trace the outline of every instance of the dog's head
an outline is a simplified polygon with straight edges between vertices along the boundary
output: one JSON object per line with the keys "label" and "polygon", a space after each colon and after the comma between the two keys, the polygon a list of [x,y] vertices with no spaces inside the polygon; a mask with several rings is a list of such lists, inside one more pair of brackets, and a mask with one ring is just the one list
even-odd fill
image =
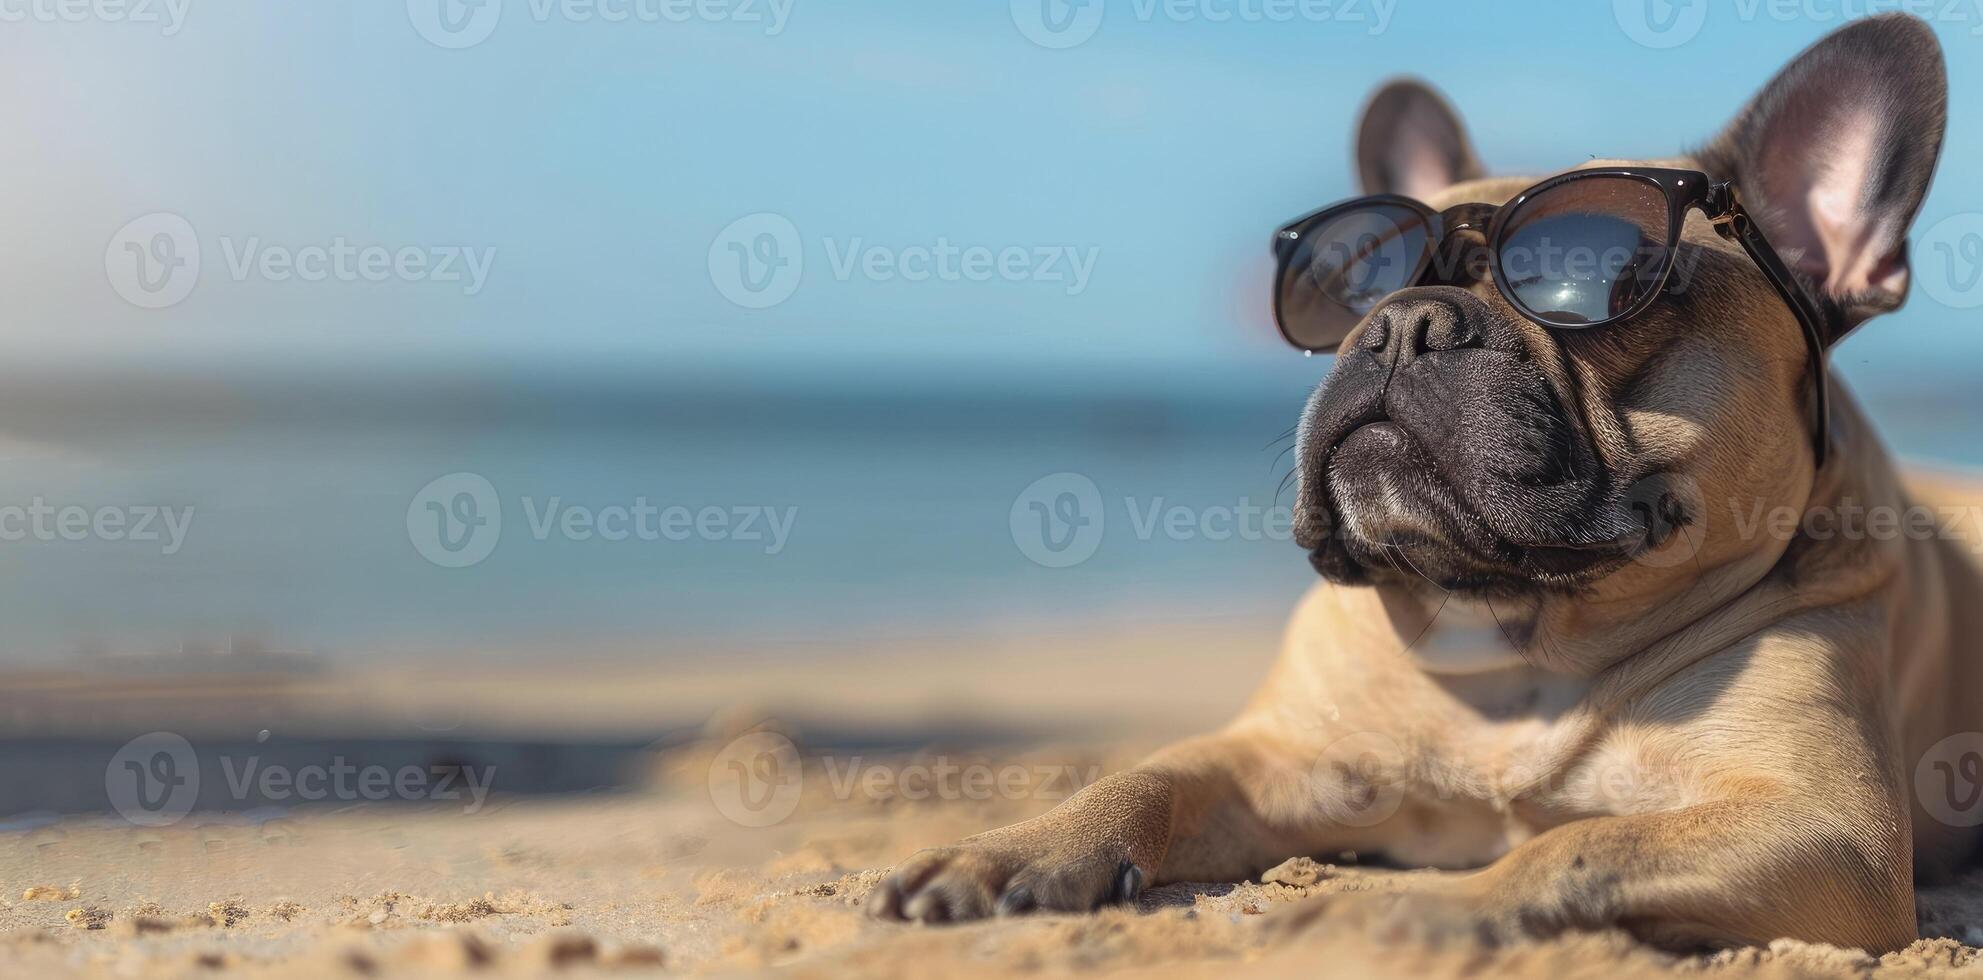
{"label": "dog's head", "polygon": [[[1323,577],[1347,584],[1423,579],[1469,595],[1581,593],[1596,583],[1646,593],[1704,563],[1773,562],[1784,545],[1712,532],[1731,510],[1707,504],[1736,498],[1802,507],[1814,482],[1813,399],[1806,338],[1791,310],[1740,248],[1721,240],[1701,213],[1689,212],[1669,290],[1644,313],[1624,324],[1555,332],[1525,319],[1496,291],[1480,261],[1441,262],[1428,282],[1394,293],[1374,307],[1342,344],[1333,369],[1307,405],[1299,428],[1297,538]],[[1804,52],[1763,89],[1720,136],[1692,156],[1647,164],[1690,167],[1735,183],[1751,216],[1843,331],[1903,301],[1909,276],[1905,236],[1930,182],[1943,134],[1946,86],[1939,46],[1928,29],[1912,17],[1882,16],[1849,24]],[[1440,211],[1466,202],[1503,205],[1536,178],[1485,179],[1460,122],[1442,99],[1416,82],[1395,82],[1379,90],[1364,111],[1356,153],[1365,193],[1405,193]],[[1483,248],[1481,235],[1463,231],[1449,235],[1446,249]],[[1671,548],[1691,549],[1685,562],[1643,560]]]}

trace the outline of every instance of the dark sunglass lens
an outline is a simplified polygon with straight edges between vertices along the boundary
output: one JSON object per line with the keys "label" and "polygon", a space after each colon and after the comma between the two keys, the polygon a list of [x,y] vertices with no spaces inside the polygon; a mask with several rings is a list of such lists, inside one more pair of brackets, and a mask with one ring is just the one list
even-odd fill
{"label": "dark sunglass lens", "polygon": [[1529,315],[1553,326],[1572,327],[1605,321],[1633,310],[1658,284],[1670,260],[1668,208],[1664,192],[1647,181],[1624,177],[1592,177],[1570,181],[1532,196],[1506,218],[1498,245],[1498,266],[1502,289]]}
{"label": "dark sunglass lens", "polygon": [[1296,346],[1317,350],[1335,347],[1382,298],[1411,284],[1426,254],[1429,232],[1425,216],[1405,205],[1377,202],[1325,216],[1292,232],[1295,237],[1282,245],[1290,250],[1278,285],[1277,307],[1282,331]]}

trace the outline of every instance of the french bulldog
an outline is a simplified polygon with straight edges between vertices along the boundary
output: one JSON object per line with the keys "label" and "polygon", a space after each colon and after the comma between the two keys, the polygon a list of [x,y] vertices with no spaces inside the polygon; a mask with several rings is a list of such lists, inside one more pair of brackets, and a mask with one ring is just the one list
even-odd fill
{"label": "french bulldog", "polygon": [[[1136,898],[1147,883],[1244,881],[1292,856],[1337,856],[1455,873],[1399,876],[1406,899],[1456,912],[1485,931],[1522,937],[1618,926],[1665,946],[1761,945],[1781,936],[1883,952],[1916,939],[1915,885],[1947,877],[1975,853],[1983,810],[1956,812],[1934,790],[1978,763],[1963,734],[1983,729],[1983,588],[1969,542],[1918,529],[1845,531],[1848,513],[1917,514],[1937,503],[1903,478],[1841,383],[1829,382],[1829,428],[1815,412],[1814,347],[1767,275],[1700,212],[1688,213],[1674,249],[1685,274],[1627,323],[1558,331],[1520,315],[1478,262],[1441,262],[1356,322],[1299,420],[1296,536],[1320,578],[1292,615],[1279,661],[1237,720],[1094,783],[1043,816],[909,856],[871,895],[873,914],[932,923],[1040,910],[1081,911]],[[1667,161],[1587,161],[1571,169],[1635,166],[1694,169],[1730,184],[1830,325],[1824,347],[1908,295],[1907,234],[1932,179],[1945,129],[1946,79],[1939,43],[1919,19],[1887,14],[1848,23],[1796,57],[1709,143]],[[1539,177],[1486,177],[1457,115],[1422,83],[1384,85],[1364,108],[1355,154],[1365,193],[1404,195],[1439,213],[1468,204],[1504,208]],[[1444,247],[1481,248],[1481,235],[1455,231]]]}

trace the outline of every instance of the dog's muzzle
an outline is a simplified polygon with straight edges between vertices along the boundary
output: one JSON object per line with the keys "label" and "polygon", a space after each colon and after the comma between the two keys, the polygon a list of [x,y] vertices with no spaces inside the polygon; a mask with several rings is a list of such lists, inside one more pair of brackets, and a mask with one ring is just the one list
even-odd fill
{"label": "dog's muzzle", "polygon": [[1350,583],[1367,582],[1377,571],[1423,576],[1446,588],[1477,588],[1566,581],[1619,556],[1643,539],[1643,527],[1608,505],[1609,478],[1537,361],[1557,351],[1532,349],[1532,338],[1467,290],[1436,285],[1402,291],[1370,314],[1340,352],[1334,370],[1307,406],[1301,430],[1296,537],[1324,576]]}

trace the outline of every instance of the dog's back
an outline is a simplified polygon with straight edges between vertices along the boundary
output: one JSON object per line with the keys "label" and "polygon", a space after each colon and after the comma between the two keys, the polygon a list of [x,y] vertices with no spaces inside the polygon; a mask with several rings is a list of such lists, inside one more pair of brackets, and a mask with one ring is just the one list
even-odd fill
{"label": "dog's back", "polygon": [[[1890,678],[1906,703],[1909,687],[1925,686],[1914,697],[1948,702],[1949,712],[1931,731],[1914,733],[1905,761],[1916,793],[1916,871],[1923,883],[1941,881],[1964,866],[1973,865],[1978,854],[1977,830],[1967,818],[1975,806],[1972,794],[1983,789],[1975,780],[1976,766],[1964,764],[1983,744],[1983,715],[1983,622],[1983,508],[1983,475],[1946,468],[1907,466],[1900,473],[1910,504],[1934,517],[1934,539],[1922,543],[1922,562],[1913,565],[1914,575],[1939,581],[1917,581],[1912,588],[1936,591],[1942,598],[1936,623],[1901,624],[1910,635],[1918,629],[1923,646],[1945,650],[1947,660],[1917,677],[1897,676]],[[1898,650],[1897,672],[1904,676],[1910,657]],[[1947,806],[1939,806],[1934,798],[1945,793]],[[1920,820],[1922,807],[1933,820]]]}
{"label": "dog's back", "polygon": [[[1983,512],[1983,473],[1967,472],[1951,468],[1911,464],[1902,467],[1902,480],[1911,497],[1919,504],[1935,508],[1953,508]],[[1971,523],[1964,528],[1966,540],[1983,542],[1983,530]]]}

